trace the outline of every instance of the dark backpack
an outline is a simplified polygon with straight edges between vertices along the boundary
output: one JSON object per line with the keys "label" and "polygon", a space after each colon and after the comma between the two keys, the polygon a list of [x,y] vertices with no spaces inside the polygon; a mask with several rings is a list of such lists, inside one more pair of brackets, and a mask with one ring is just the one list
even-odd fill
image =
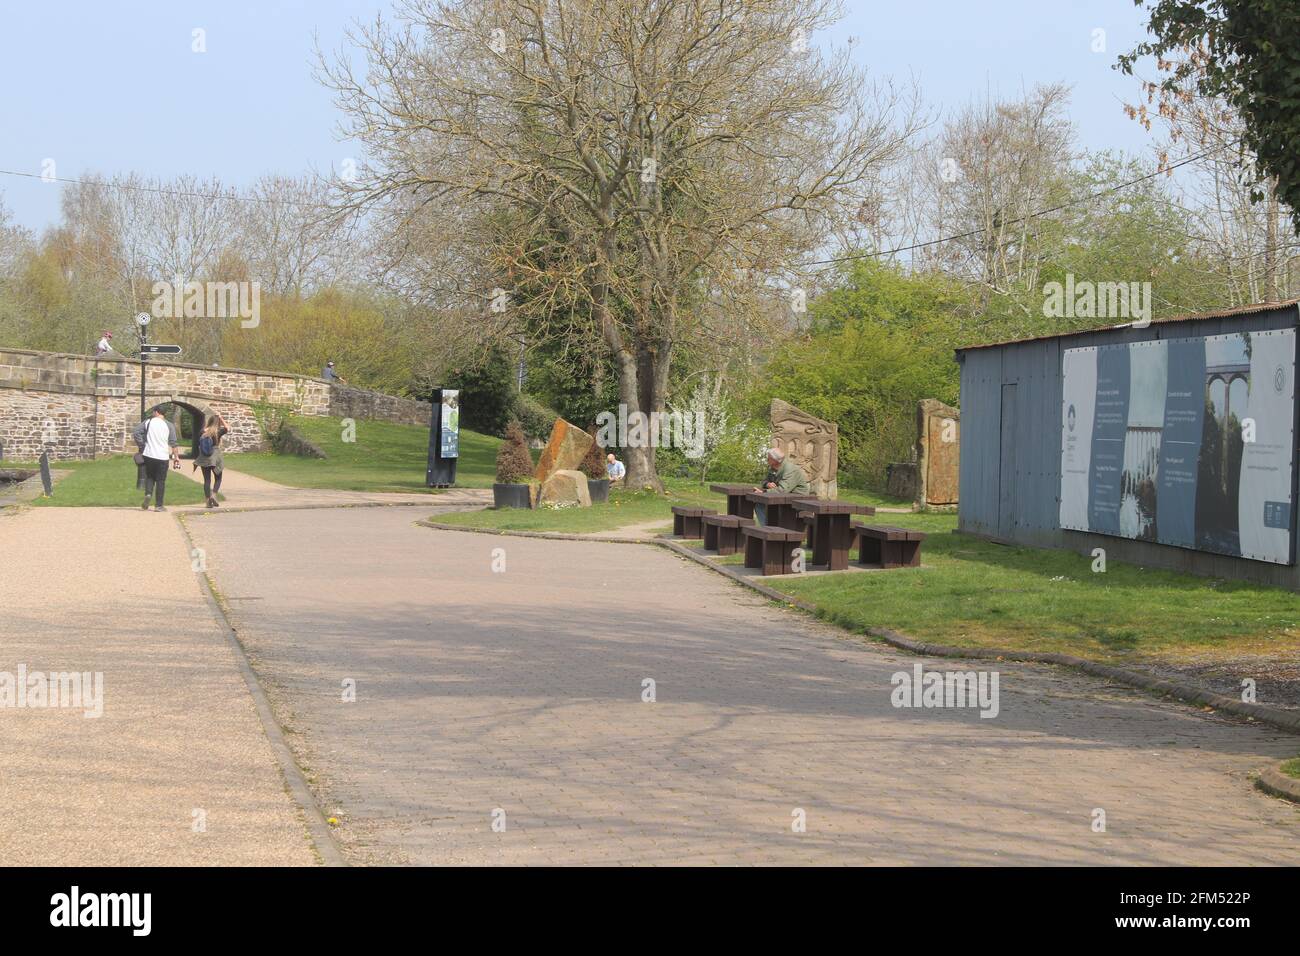
{"label": "dark backpack", "polygon": [[205,435],[200,438],[199,445],[199,452],[202,457],[210,457],[215,449],[215,445],[211,437]]}

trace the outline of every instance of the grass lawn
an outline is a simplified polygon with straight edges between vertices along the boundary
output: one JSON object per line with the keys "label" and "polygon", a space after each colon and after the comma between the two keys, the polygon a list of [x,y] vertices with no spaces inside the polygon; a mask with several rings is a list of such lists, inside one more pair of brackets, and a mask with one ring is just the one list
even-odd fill
{"label": "grass lawn", "polygon": [[[36,498],[30,504],[37,507],[120,506],[139,506],[143,493],[136,489],[136,467],[130,455],[118,455],[92,461],[60,461],[51,463],[52,470],[71,470],[69,474],[55,484],[53,498]],[[175,472],[171,472],[166,483],[165,505],[201,504],[204,500],[202,486]],[[12,464],[6,461],[6,467],[37,467]],[[182,461],[182,468],[191,468],[189,461]]]}
{"label": "grass lawn", "polygon": [[930,533],[922,548],[923,568],[771,581],[776,588],[816,604],[825,618],[859,633],[871,626],[892,628],[914,638],[961,646],[1002,647],[1067,654],[1115,662],[1155,655],[1173,660],[1183,653],[1200,655],[1269,653],[1300,648],[1300,597],[1289,591],[1241,582],[1228,582],[1110,562],[1106,573],[1091,572],[1091,557],[1060,551],[1012,548],[955,533],[955,515],[887,515],[887,523],[919,528]]}
{"label": "grass lawn", "polygon": [[[492,509],[438,516],[437,522],[473,527],[506,530],[551,531],[565,533],[586,533],[615,530],[624,527],[657,523],[666,531],[672,531],[671,505],[697,505],[725,511],[726,499],[691,479],[665,478],[665,494],[612,490],[608,504],[597,504],[589,508],[549,509]],[[892,504],[893,500],[863,492],[845,492],[840,496],[845,499],[878,505]]]}
{"label": "grass lawn", "polygon": [[[425,492],[429,428],[366,420],[356,422],[355,442],[344,442],[341,418],[295,418],[291,423],[328,456],[325,460],[263,453],[226,454],[226,464],[234,470],[293,487],[360,491]],[[460,433],[460,453],[456,485],[464,487],[484,488],[492,485],[499,439],[462,429]]]}
{"label": "grass lawn", "polygon": [[1296,778],[1300,778],[1300,756],[1283,763],[1280,769],[1283,773]]}

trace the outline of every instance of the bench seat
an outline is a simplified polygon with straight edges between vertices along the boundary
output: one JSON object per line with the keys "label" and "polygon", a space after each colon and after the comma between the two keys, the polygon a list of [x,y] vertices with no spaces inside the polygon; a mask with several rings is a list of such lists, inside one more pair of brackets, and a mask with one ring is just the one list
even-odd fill
{"label": "bench seat", "polygon": [[706,515],[702,517],[703,525],[704,550],[715,551],[721,556],[738,553],[742,545],[742,528],[755,526],[754,518],[731,514],[725,515]]}
{"label": "bench seat", "polygon": [[741,529],[745,539],[745,568],[762,569],[763,575],[793,573],[793,552],[802,546],[804,531],[768,526],[746,526]]}
{"label": "bench seat", "polygon": [[858,538],[859,548],[858,564],[888,569],[919,566],[921,546],[927,535],[920,531],[892,526],[853,524],[853,531]]}
{"label": "bench seat", "polygon": [[687,506],[671,506],[673,517],[673,533],[677,536],[697,539],[703,537],[703,530],[702,517],[716,515],[716,510],[701,507]]}

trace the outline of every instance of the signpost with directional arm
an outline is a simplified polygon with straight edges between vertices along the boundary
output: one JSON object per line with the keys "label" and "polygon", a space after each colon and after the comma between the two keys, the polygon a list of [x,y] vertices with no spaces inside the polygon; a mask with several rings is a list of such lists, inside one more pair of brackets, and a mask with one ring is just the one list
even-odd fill
{"label": "signpost with directional arm", "polygon": [[[144,420],[146,412],[146,376],[145,365],[147,358],[144,350],[148,339],[148,326],[151,320],[150,313],[142,312],[136,315],[136,322],[139,330],[140,346],[140,420]],[[138,486],[143,484],[143,470],[141,466],[138,470]]]}

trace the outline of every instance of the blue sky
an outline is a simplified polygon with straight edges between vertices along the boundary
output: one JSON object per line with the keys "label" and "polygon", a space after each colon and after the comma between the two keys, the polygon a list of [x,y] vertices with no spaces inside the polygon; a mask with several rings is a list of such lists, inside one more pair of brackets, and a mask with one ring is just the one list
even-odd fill
{"label": "blue sky", "polygon": [[[243,186],[264,173],[291,174],[333,168],[356,151],[335,138],[337,117],[329,93],[312,78],[314,36],[327,52],[339,48],[347,25],[391,8],[387,0],[282,0],[207,2],[51,0],[30,4],[11,1],[4,5],[0,35],[0,169],[40,174],[44,160],[54,159],[57,177],[132,171],[166,177],[189,172]],[[1121,100],[1135,98],[1135,82],[1112,69],[1113,60],[1142,36],[1143,11],[1127,0],[846,0],[846,19],[820,42],[841,43],[856,36],[855,55],[878,76],[917,80],[929,106],[941,114],[982,97],[987,92],[1010,98],[1038,83],[1062,81],[1074,87],[1072,116],[1087,147],[1145,150],[1150,137],[1120,111]],[[21,224],[38,231],[58,219],[58,185],[0,174],[0,198]],[[1093,29],[1106,30],[1106,53],[1092,53]],[[207,53],[191,52],[193,30],[204,29]]]}

